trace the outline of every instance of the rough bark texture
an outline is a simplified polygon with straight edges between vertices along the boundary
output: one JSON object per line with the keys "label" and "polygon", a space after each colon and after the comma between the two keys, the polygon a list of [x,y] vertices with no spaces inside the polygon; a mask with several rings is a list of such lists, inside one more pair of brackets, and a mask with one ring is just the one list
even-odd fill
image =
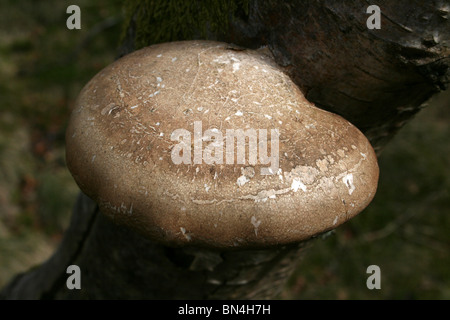
{"label": "rough bark texture", "polygon": [[[240,11],[225,35],[209,35],[208,39],[228,41],[249,48],[268,47],[281,67],[286,71],[305,93],[307,98],[318,106],[342,115],[364,132],[378,152],[402,125],[411,118],[432,95],[447,87],[450,75],[450,2],[439,0],[422,1],[398,0],[362,1],[352,0],[269,1],[255,0],[249,2],[248,15]],[[256,251],[235,252],[217,252],[195,248],[166,248],[142,238],[126,229],[114,225],[97,212],[97,206],[84,196],[78,200],[70,227],[60,248],[51,259],[40,267],[18,276],[0,293],[0,298],[16,299],[21,298],[161,298],[271,298],[278,293],[304,245]],[[65,285],[66,269],[69,264],[78,264],[82,271],[82,290],[68,290]],[[378,5],[382,10],[381,29],[368,30],[366,26],[367,15],[366,8],[372,4]],[[135,50],[134,38],[140,25],[132,18],[120,56]]]}
{"label": "rough bark texture", "polygon": [[[245,46],[256,47],[267,45],[277,61],[305,93],[306,98],[320,107],[341,115],[359,128],[370,140],[376,151],[380,150],[407,121],[421,109],[421,105],[433,95],[448,86],[450,75],[450,1],[422,1],[398,0],[370,1],[326,0],[322,1],[256,1],[251,3],[249,18],[235,21],[231,31],[223,40]],[[368,30],[366,21],[370,15],[366,13],[367,6],[377,4],[381,10],[381,29]]]}

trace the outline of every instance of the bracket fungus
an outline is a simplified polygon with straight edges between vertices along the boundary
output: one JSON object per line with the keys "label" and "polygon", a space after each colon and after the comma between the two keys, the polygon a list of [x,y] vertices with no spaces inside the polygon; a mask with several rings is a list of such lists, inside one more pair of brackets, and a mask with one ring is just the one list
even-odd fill
{"label": "bracket fungus", "polygon": [[302,241],[338,226],[362,211],[375,195],[378,179],[378,167],[375,154],[369,142],[357,128],[340,116],[321,110],[306,100],[300,90],[269,56],[259,51],[238,48],[224,43],[208,41],[185,41],[154,45],[129,54],[103,69],[83,88],[73,110],[66,137],[67,165],[82,191],[97,202],[102,212],[117,223],[133,228],[147,237],[167,245],[193,245],[217,248],[259,248]]}

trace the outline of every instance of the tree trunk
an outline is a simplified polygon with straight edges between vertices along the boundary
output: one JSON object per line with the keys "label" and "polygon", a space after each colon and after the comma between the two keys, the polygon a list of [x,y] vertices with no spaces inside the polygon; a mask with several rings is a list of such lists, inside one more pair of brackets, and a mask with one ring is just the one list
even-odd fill
{"label": "tree trunk", "polygon": [[[17,277],[0,293],[0,298],[15,299],[219,299],[223,298],[236,299],[270,298],[281,289],[286,277],[294,267],[306,243],[264,250],[253,250],[220,252],[212,250],[188,247],[182,248],[171,248],[160,245],[146,239],[128,229],[114,224],[98,212],[97,204],[81,193],[76,204],[69,228],[61,245],[55,254],[41,266]],[[69,290],[66,285],[66,281],[70,275],[65,272],[69,265],[78,265],[81,271],[81,290]]]}
{"label": "tree trunk", "polygon": [[[378,153],[400,128],[418,112],[425,101],[438,92],[447,88],[450,76],[450,1],[426,1],[394,0],[372,1],[325,0],[321,1],[253,1],[248,19],[236,21],[224,40],[238,44],[256,47],[267,45],[277,61],[303,91],[307,99],[322,108],[341,115],[360,129],[368,138]],[[381,10],[381,29],[368,30],[366,23],[370,15],[365,12],[370,4],[377,4]]]}
{"label": "tree trunk", "polygon": [[[308,99],[320,107],[339,114],[357,126],[369,139],[378,153],[403,124],[409,120],[433,94],[445,89],[449,81],[450,50],[449,1],[422,1],[390,0],[366,2],[353,0],[325,1],[266,1],[254,0],[249,2],[246,10],[238,6],[229,14],[234,16],[226,32],[209,32],[207,38],[229,42],[249,48],[267,46],[276,61],[303,91]],[[305,247],[306,243],[264,250],[238,251],[216,251],[190,247],[180,248],[168,248],[145,239],[125,228],[115,225],[98,212],[96,204],[82,194],[76,204],[70,226],[58,251],[43,265],[18,276],[0,293],[0,298],[17,299],[46,299],[89,298],[93,299],[146,298],[150,299],[271,298],[279,292]],[[120,56],[139,48],[135,37],[145,35],[145,17],[152,15],[144,5],[137,5],[131,13]],[[70,290],[66,288],[67,266],[77,264],[82,272],[82,290]],[[365,10],[372,4],[377,4],[381,10],[381,29],[369,30],[365,23],[370,16]],[[145,44],[152,45],[151,34]]]}

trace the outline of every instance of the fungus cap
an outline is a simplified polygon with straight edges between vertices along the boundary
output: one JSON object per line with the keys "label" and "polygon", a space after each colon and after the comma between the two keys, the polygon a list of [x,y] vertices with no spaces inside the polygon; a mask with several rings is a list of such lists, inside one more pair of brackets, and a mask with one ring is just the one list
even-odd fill
{"label": "fungus cap", "polygon": [[187,41],[153,45],[125,56],[100,71],[82,90],[72,113],[66,136],[67,165],[82,191],[95,200],[103,213],[118,223],[136,229],[147,237],[168,245],[196,245],[221,248],[265,247],[301,241],[336,227],[356,215],[368,205],[377,191],[378,167],[375,154],[369,142],[357,128],[341,117],[317,108],[305,99],[298,87],[277,66],[271,58],[257,51],[239,49],[223,43],[207,41]]}

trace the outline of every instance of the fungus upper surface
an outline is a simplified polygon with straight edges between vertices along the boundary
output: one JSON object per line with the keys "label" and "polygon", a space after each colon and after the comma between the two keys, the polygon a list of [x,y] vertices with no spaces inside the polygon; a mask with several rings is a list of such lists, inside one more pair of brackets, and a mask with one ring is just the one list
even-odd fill
{"label": "fungus upper surface", "polygon": [[81,189],[98,203],[103,213],[117,222],[136,229],[148,237],[169,245],[195,244],[216,247],[260,247],[297,242],[338,226],[364,209],[371,201],[376,191],[378,176],[378,166],[372,147],[362,133],[345,119],[314,107],[287,76],[277,68],[271,58],[256,51],[239,49],[223,43],[204,41],[189,41],[156,45],[139,50],[120,59],[98,73],[82,90],[72,114],[66,137],[68,166]]}

